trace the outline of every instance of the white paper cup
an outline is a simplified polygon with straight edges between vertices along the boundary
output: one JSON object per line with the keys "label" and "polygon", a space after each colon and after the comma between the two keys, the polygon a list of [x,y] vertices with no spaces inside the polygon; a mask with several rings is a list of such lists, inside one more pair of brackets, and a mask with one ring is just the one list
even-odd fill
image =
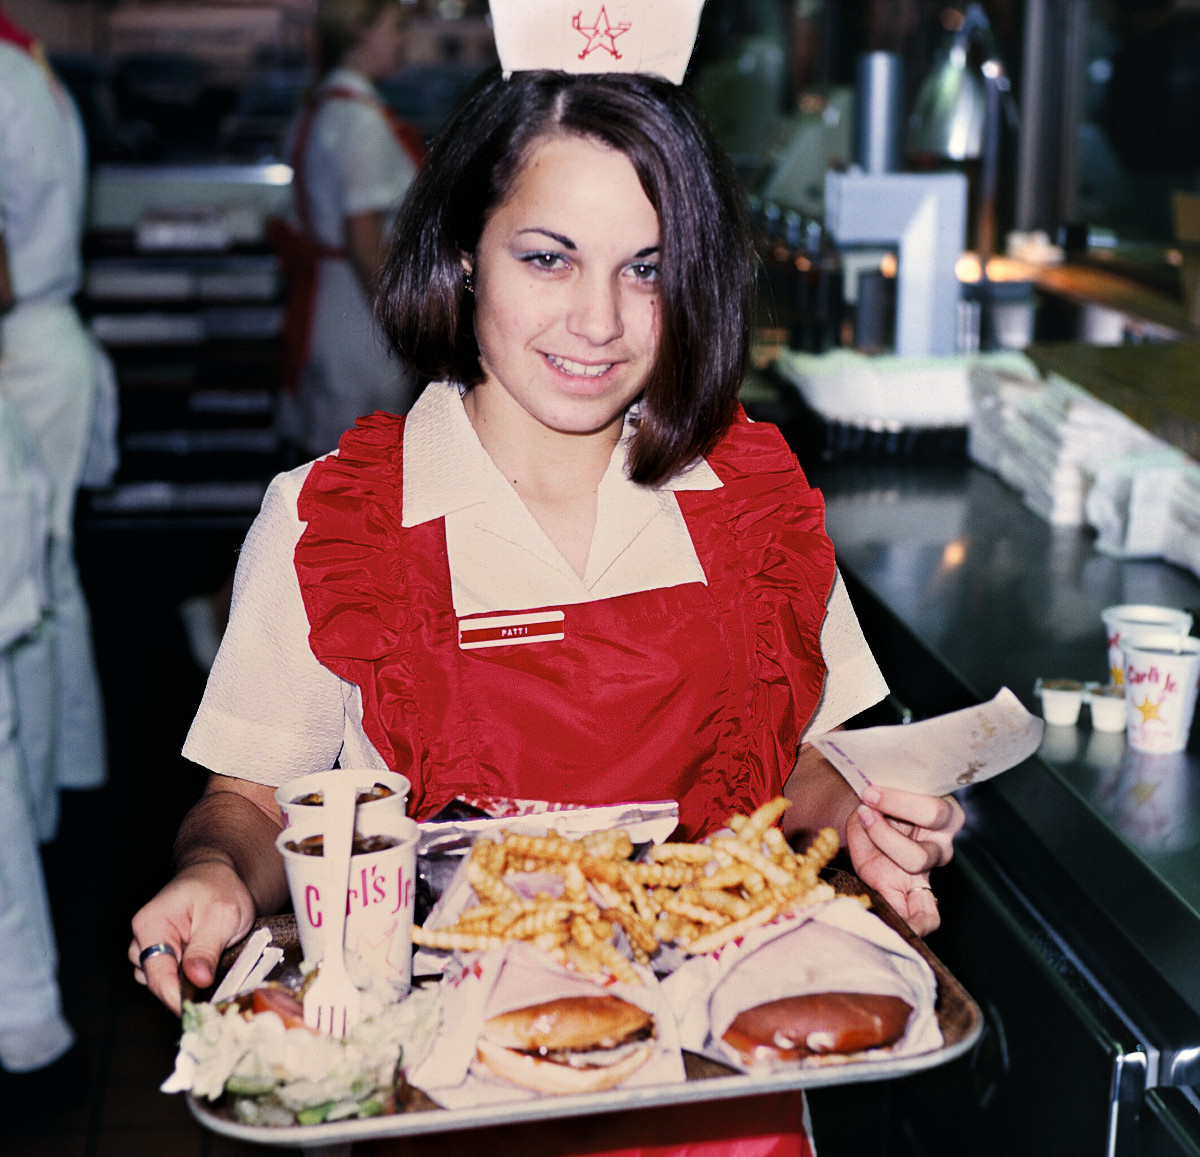
{"label": "white paper cup", "polygon": [[1097,688],[1091,691],[1087,697],[1093,730],[1111,733],[1118,733],[1126,730],[1127,720],[1127,710],[1123,682],[1121,686],[1113,686]]}
{"label": "white paper cup", "polygon": [[1083,700],[1084,690],[1082,682],[1068,679],[1051,679],[1042,681],[1040,685],[1040,695],[1042,703],[1042,713],[1046,722],[1053,726],[1073,726],[1077,723]]}
{"label": "white paper cup", "polygon": [[[361,835],[389,838],[395,842],[381,850],[354,854],[351,859],[344,946],[355,952],[365,964],[402,992],[410,988],[412,952],[411,936],[416,888],[416,849],[419,829],[415,821],[406,816],[375,811],[364,817]],[[303,957],[310,962],[318,962],[324,954],[324,895],[328,890],[323,857],[294,851],[287,845],[322,834],[321,820],[306,818],[282,830],[275,843],[284,859]]]}
{"label": "white paper cup", "polygon": [[1110,680],[1115,685],[1123,685],[1124,667],[1122,639],[1135,630],[1151,630],[1185,636],[1190,632],[1193,622],[1192,615],[1184,610],[1169,607],[1143,604],[1128,604],[1108,607],[1101,611],[1101,617],[1106,629]]}
{"label": "white paper cup", "polygon": [[1126,642],[1124,649],[1125,694],[1127,711],[1127,738],[1130,746],[1140,751],[1166,753],[1182,751],[1187,745],[1197,698],[1197,683],[1200,678],[1200,639],[1168,633],[1139,633]]}
{"label": "white paper cup", "polygon": [[404,815],[411,785],[407,777],[395,772],[375,769],[355,769],[351,768],[316,772],[298,777],[280,786],[273,795],[283,814],[285,826],[308,817],[320,818],[321,804],[298,802],[302,797],[323,791],[329,783],[352,779],[360,793],[370,792],[376,785],[382,785],[393,793],[378,799],[358,802],[356,809],[356,827],[362,831],[363,814],[376,812]]}

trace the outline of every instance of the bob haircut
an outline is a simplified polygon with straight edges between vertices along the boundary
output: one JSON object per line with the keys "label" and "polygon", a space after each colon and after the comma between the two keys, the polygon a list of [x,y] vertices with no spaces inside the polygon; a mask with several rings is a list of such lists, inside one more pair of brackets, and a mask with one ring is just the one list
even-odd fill
{"label": "bob haircut", "polygon": [[562,133],[591,139],[622,152],[630,161],[660,222],[660,333],[657,360],[642,393],[628,471],[633,482],[658,485],[710,450],[732,422],[749,355],[754,265],[742,188],[727,158],[689,94],[664,80],[634,74],[573,75],[557,72],[521,72],[506,80],[495,70],[481,78],[437,136],[399,212],[376,303],[377,320],[395,352],[425,381],[450,379],[470,388],[484,379],[474,332],[474,298],[465,288],[461,256],[474,254],[491,212],[507,198],[535,145]]}

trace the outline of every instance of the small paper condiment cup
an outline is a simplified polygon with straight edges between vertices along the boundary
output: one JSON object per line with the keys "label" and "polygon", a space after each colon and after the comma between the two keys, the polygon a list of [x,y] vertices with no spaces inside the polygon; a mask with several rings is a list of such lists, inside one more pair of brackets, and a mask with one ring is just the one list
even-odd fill
{"label": "small paper condiment cup", "polygon": [[1122,604],[1108,607],[1100,612],[1106,631],[1110,680],[1115,685],[1123,685],[1124,667],[1122,639],[1135,630],[1150,630],[1186,636],[1192,628],[1193,618],[1191,614],[1181,609],[1147,604]]}
{"label": "small paper condiment cup", "polygon": [[[416,850],[419,828],[414,820],[400,814],[373,812],[360,819],[362,837],[379,837],[391,843],[381,849],[351,855],[344,945],[401,993],[407,991],[411,983],[412,953],[411,935],[416,889]],[[324,953],[325,895],[328,891],[323,856],[304,853],[288,846],[323,833],[320,819],[307,817],[282,830],[275,845],[283,857],[303,956],[309,963],[319,962]]]}
{"label": "small paper condiment cup", "polygon": [[1127,714],[1127,739],[1130,746],[1140,751],[1164,753],[1178,752],[1186,748],[1195,709],[1200,668],[1200,639],[1168,633],[1140,632],[1126,642],[1124,650],[1124,677]]}
{"label": "small paper condiment cup", "polygon": [[411,785],[404,775],[387,770],[349,768],[310,773],[291,780],[277,788],[273,796],[283,812],[285,827],[306,817],[320,816],[321,804],[298,803],[304,796],[323,791],[327,784],[349,778],[353,780],[360,793],[369,791],[376,785],[382,785],[393,793],[378,799],[358,802],[356,809],[356,825],[360,830],[364,813],[404,814]]}
{"label": "small paper condiment cup", "polygon": [[1083,700],[1084,690],[1082,682],[1070,679],[1051,679],[1040,682],[1040,695],[1042,702],[1042,713],[1045,721],[1053,726],[1073,726],[1077,723]]}
{"label": "small paper condiment cup", "polygon": [[1127,721],[1127,710],[1123,683],[1121,686],[1111,686],[1095,688],[1088,694],[1088,704],[1091,717],[1092,728],[1097,731],[1112,733],[1125,732]]}

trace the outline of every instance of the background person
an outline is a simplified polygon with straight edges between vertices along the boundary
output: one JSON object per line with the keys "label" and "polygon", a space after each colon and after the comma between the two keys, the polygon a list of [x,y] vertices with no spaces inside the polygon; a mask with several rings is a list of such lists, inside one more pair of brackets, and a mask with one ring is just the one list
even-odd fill
{"label": "background person", "polygon": [[[386,107],[374,83],[397,70],[403,45],[403,12],[398,0],[319,0],[314,22],[319,79],[291,131],[287,151],[293,169],[292,221],[271,221],[268,234],[278,252],[289,286],[282,343],[280,428],[285,440],[307,457],[329,452],[359,416],[377,411],[403,413],[415,394],[413,378],[391,354],[372,318],[371,305],[383,260],[386,231],[425,151],[420,135]],[[210,671],[229,617],[233,575],[217,591],[188,598],[179,607],[192,658],[203,671]]]}
{"label": "background person", "polygon": [[[75,499],[96,428],[111,435],[115,426],[111,366],[81,321],[72,301],[82,279],[81,245],[86,191],[86,149],[81,121],[66,89],[49,70],[39,44],[18,29],[0,9],[0,243],[8,273],[8,308],[0,317],[0,394],[16,412],[51,483],[50,523],[45,565],[48,608],[34,631],[12,654],[19,719],[18,737],[26,766],[39,841],[49,841],[58,829],[58,789],[99,787],[107,780],[107,756],[100,691],[92,647],[90,617],[72,555]],[[97,400],[107,402],[107,421],[98,420]]]}
{"label": "background person", "polygon": [[83,1058],[75,1044],[75,1034],[63,1014],[58,978],[58,952],[38,843],[38,829],[24,757],[18,740],[19,722],[13,654],[39,625],[45,603],[44,569],[51,487],[39,465],[30,440],[15,408],[0,396],[0,535],[5,547],[0,553],[0,1108],[7,1112],[47,1111],[79,1100],[87,1084]]}
{"label": "background person", "polygon": [[293,168],[292,214],[298,231],[283,256],[292,286],[285,337],[283,430],[309,456],[329,452],[358,417],[378,410],[403,413],[413,401],[412,379],[391,355],[372,319],[371,304],[384,254],[386,229],[413,177],[424,147],[417,133],[397,119],[381,99],[374,83],[397,70],[403,45],[403,12],[397,0],[318,0],[315,21],[319,80],[290,133],[288,152]]}

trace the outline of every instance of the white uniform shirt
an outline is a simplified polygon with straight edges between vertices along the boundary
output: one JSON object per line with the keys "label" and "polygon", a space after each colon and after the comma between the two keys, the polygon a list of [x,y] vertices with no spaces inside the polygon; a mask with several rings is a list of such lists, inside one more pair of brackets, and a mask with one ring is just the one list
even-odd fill
{"label": "white uniform shirt", "polygon": [[[408,407],[410,386],[406,372],[391,356],[372,316],[371,305],[348,259],[331,259],[320,262],[308,347],[308,362],[302,370],[296,397],[285,397],[281,418],[284,431],[314,455],[328,452],[359,416],[381,409],[395,413]],[[323,243],[337,249],[345,248],[345,218],[367,212],[383,212],[385,234],[416,172],[411,159],[396,137],[374,88],[366,77],[347,69],[335,69],[322,81],[321,89],[342,88],[361,94],[371,101],[335,98],[324,102],[315,115],[302,159],[303,191],[309,226]]]}
{"label": "white uniform shirt", "polygon": [[[313,122],[302,163],[310,224],[322,242],[337,249],[344,245],[344,217],[378,210],[389,216],[384,229],[390,225],[390,218],[415,175],[415,165],[397,140],[382,111],[356,99],[329,99],[322,104]],[[335,69],[321,82],[320,89],[348,89],[378,103],[378,93],[367,78],[349,69]]]}
{"label": "white uniform shirt", "polygon": [[[455,611],[460,615],[536,606],[567,605],[706,579],[673,492],[684,489],[717,489],[722,483],[703,460],[657,491],[631,483],[624,472],[624,438],[599,488],[597,522],[585,576],[581,579],[559,554],[481,446],[466,415],[458,389],[445,383],[428,386],[409,414],[404,433],[403,521],[406,527],[444,516]],[[303,528],[295,509],[309,465],[275,478],[241,552],[230,624],[182,753],[216,772],[276,786],[296,775],[331,767],[340,754],[343,766],[384,767],[383,760],[364,733],[359,689],[321,666],[308,647],[308,623],[292,558]],[[825,733],[881,699],[888,692],[838,576],[830,593],[821,639],[827,674],[820,704],[804,732],[806,738]]]}
{"label": "white uniform shirt", "polygon": [[76,108],[60,82],[52,79],[28,53],[12,44],[0,43],[0,228],[4,232],[13,287],[18,303],[67,302],[80,287],[82,275],[79,241],[82,231],[86,189],[86,140]]}

